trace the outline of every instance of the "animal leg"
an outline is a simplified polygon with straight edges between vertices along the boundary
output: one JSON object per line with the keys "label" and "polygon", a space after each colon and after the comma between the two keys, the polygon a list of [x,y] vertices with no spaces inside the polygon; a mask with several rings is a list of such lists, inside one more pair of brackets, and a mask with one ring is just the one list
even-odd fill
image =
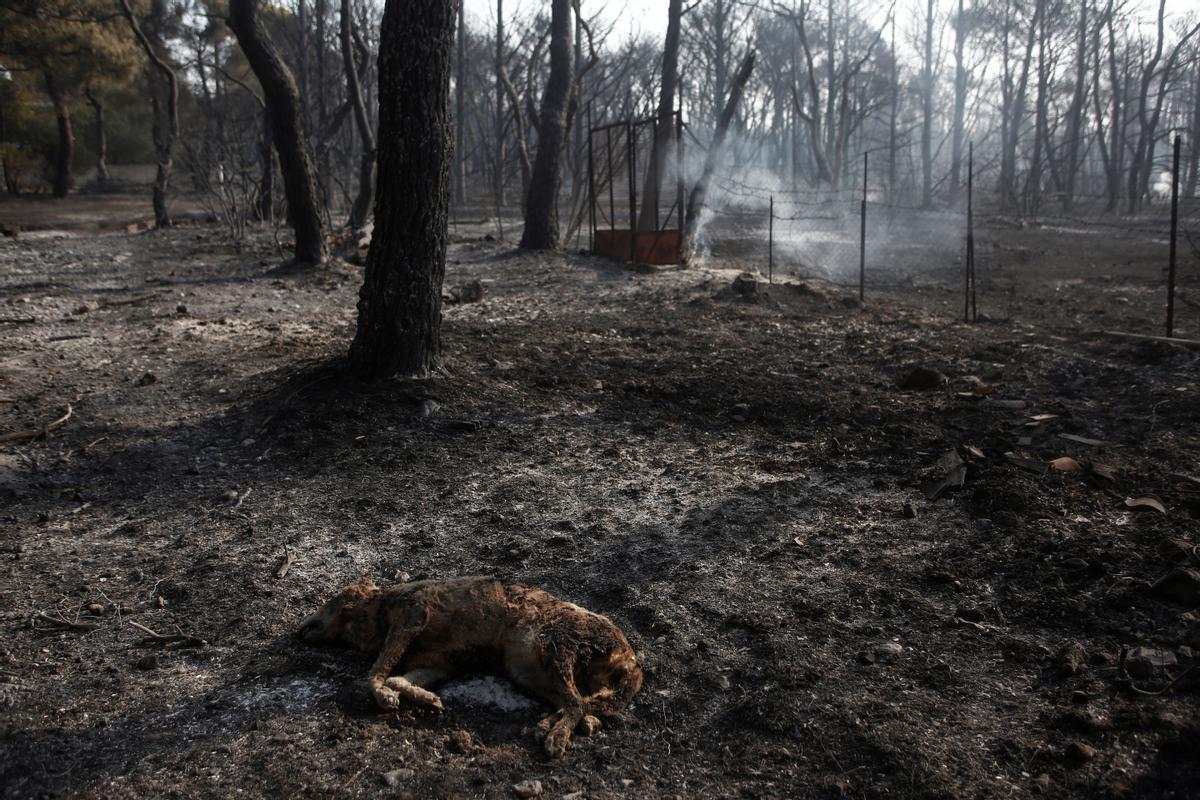
{"label": "animal leg", "polygon": [[407,673],[403,676],[394,676],[387,679],[384,684],[386,688],[394,691],[401,697],[416,703],[430,706],[438,710],[443,710],[443,705],[441,699],[436,693],[429,691],[425,688],[444,680],[446,676],[442,671],[433,669],[418,669]]}
{"label": "animal leg", "polygon": [[[396,687],[390,687],[386,685],[391,671],[401,659],[408,646],[424,629],[428,619],[427,611],[419,606],[410,610],[407,619],[402,620],[398,617],[394,619],[382,650],[368,673],[368,682],[373,698],[381,708],[392,710],[399,706],[401,696]],[[425,692],[417,687],[407,684],[414,690]],[[424,692],[435,697],[432,693]]]}
{"label": "animal leg", "polygon": [[581,701],[576,694],[576,701],[560,710],[558,720],[552,724],[544,742],[544,748],[551,757],[561,757],[569,747],[573,732],[583,719],[586,713]]}
{"label": "animal leg", "polygon": [[586,736],[590,736],[597,732],[601,727],[601,722],[598,717],[588,714],[583,717],[578,724],[575,730],[575,735]]}
{"label": "animal leg", "polygon": [[561,757],[569,747],[573,732],[587,713],[585,702],[575,686],[573,673],[574,653],[561,650],[553,664],[553,676],[558,684],[549,691],[547,699],[552,700],[552,705],[559,706],[559,711],[543,720],[539,727],[548,726],[543,745],[547,753],[553,757]]}

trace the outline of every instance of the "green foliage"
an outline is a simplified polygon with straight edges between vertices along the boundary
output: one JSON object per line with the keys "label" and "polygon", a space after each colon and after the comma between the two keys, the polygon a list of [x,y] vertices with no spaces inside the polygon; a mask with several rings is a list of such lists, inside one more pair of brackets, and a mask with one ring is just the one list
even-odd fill
{"label": "green foliage", "polygon": [[[138,73],[141,57],[121,15],[109,0],[0,0],[0,62],[13,71],[14,79],[0,97],[0,115],[3,119],[3,139],[9,146],[20,145],[14,156],[23,160],[36,151],[48,157],[60,144],[55,126],[55,105],[46,99],[51,90],[73,117],[78,117],[83,105],[80,101],[86,87],[96,90],[128,86]],[[83,152],[94,160],[89,141],[83,140]]]}

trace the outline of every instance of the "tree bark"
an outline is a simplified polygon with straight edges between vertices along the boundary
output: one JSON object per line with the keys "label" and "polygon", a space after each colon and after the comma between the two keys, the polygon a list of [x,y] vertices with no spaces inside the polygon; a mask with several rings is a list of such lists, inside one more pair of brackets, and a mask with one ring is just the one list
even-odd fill
{"label": "tree bark", "polygon": [[505,158],[504,114],[503,110],[504,98],[504,41],[503,0],[496,0],[495,71],[495,136],[496,140],[494,186],[495,201],[498,215],[504,204],[504,172]]}
{"label": "tree bark", "polygon": [[1081,4],[1076,45],[1075,84],[1068,115],[1066,138],[1067,136],[1066,175],[1063,190],[1063,210],[1069,213],[1072,209],[1080,163],[1080,153],[1083,137],[1083,127],[1085,116],[1087,88],[1088,0],[1082,0]]}
{"label": "tree bark", "polygon": [[525,225],[520,245],[523,249],[556,250],[559,246],[559,225],[557,199],[562,177],[562,157],[566,139],[567,116],[573,80],[571,37],[572,0],[553,0],[550,42],[550,72],[543,95],[538,127],[539,139],[526,201]]}
{"label": "tree bark", "polygon": [[1039,0],[1038,5],[1039,28],[1038,43],[1037,92],[1035,103],[1035,117],[1033,151],[1025,185],[1024,198],[1026,211],[1035,213],[1039,210],[1042,194],[1043,146],[1047,138],[1046,133],[1049,97],[1048,92],[1049,70],[1046,57],[1046,45],[1048,36],[1044,0]]}
{"label": "tree bark", "polygon": [[167,206],[168,187],[173,164],[172,155],[174,143],[178,135],[178,81],[174,70],[160,53],[166,51],[162,28],[166,25],[167,7],[165,0],[152,0],[147,34],[139,23],[128,0],[120,0],[123,12],[149,63],[148,80],[152,110],[152,137],[155,147],[157,167],[152,196],[156,227],[168,227],[171,223]]}
{"label": "tree bark", "polygon": [[1192,115],[1189,140],[1189,155],[1187,160],[1186,179],[1183,196],[1190,198],[1196,197],[1197,189],[1200,182],[1200,61],[1193,66],[1193,96]]}
{"label": "tree bark", "polygon": [[1106,14],[1106,25],[1108,32],[1108,62],[1112,103],[1112,115],[1109,130],[1110,145],[1109,149],[1110,157],[1106,162],[1106,212],[1113,212],[1117,210],[1120,198],[1120,179],[1123,168],[1126,136],[1126,116],[1128,112],[1124,95],[1128,84],[1126,71],[1118,68],[1115,25],[1115,3],[1110,0]]}
{"label": "tree bark", "polygon": [[274,207],[275,183],[273,134],[270,113],[264,104],[262,109],[263,119],[262,133],[259,145],[259,151],[262,169],[259,184],[259,193],[256,211],[256,216],[259,221],[268,222],[274,222]]}
{"label": "tree bark", "polygon": [[676,87],[678,80],[678,61],[682,12],[682,0],[669,0],[668,23],[664,45],[660,93],[653,133],[652,150],[640,200],[639,230],[652,231],[657,229],[661,186],[674,136],[674,126],[672,116],[675,106]]}
{"label": "tree bark", "polygon": [[379,67],[380,113],[374,235],[359,298],[357,333],[349,351],[352,370],[359,379],[374,381],[400,374],[425,375],[435,366],[440,347],[441,293],[445,264],[453,141],[449,109],[449,85],[454,37],[456,0],[387,0],[382,22]]}
{"label": "tree bark", "polygon": [[57,198],[65,198],[71,189],[74,154],[74,138],[69,105],[65,96],[52,74],[47,71],[44,75],[45,84],[54,109],[58,136],[58,144],[54,161],[54,174],[52,186],[52,195]]}
{"label": "tree bark", "polygon": [[102,190],[106,187],[109,176],[107,164],[107,141],[104,104],[89,86],[85,91],[85,95],[94,112],[95,118],[95,140],[97,181]]}
{"label": "tree bark", "polygon": [[455,171],[454,190],[455,202],[461,205],[465,198],[466,172],[465,120],[466,62],[465,48],[466,42],[465,11],[465,0],[458,0],[458,21],[455,90]]}
{"label": "tree bark", "polygon": [[934,76],[933,51],[934,0],[927,0],[923,57],[921,98],[922,102],[921,151],[922,183],[922,208],[929,209],[932,205],[932,143]]}
{"label": "tree bark", "polygon": [[278,153],[287,201],[296,239],[294,257],[296,263],[321,264],[327,260],[328,254],[322,218],[316,199],[317,183],[312,152],[306,135],[299,93],[294,78],[280,56],[258,16],[257,9],[258,0],[230,0],[228,22],[261,86],[268,111],[271,115],[275,148]]}
{"label": "tree bark", "polygon": [[360,175],[358,193],[350,213],[349,226],[353,229],[359,229],[364,225],[370,213],[374,192],[374,175],[376,155],[376,144],[374,132],[369,119],[355,62],[352,40],[351,0],[341,0],[340,21],[340,33],[342,56],[347,79],[347,92],[351,101],[363,151],[360,163]]}
{"label": "tree bark", "polygon": [[965,44],[969,28],[963,0],[959,0],[955,27],[954,56],[955,64],[954,99],[952,130],[951,176],[949,190],[949,200],[951,207],[957,206],[961,187],[961,179],[965,133],[965,114],[969,76],[965,62]]}

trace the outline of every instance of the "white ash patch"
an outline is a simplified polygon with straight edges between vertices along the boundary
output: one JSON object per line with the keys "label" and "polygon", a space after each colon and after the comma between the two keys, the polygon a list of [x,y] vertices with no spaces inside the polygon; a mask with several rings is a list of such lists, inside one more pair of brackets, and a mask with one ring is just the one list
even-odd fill
{"label": "white ash patch", "polygon": [[441,688],[438,693],[445,703],[461,703],[471,707],[490,707],[503,712],[525,711],[539,708],[540,704],[517,691],[509,682],[490,676],[484,676],[463,681],[456,681]]}

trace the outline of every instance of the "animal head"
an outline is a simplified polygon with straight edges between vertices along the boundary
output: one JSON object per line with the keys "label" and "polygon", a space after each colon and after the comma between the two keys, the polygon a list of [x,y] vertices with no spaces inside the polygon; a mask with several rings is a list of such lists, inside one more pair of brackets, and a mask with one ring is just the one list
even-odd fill
{"label": "animal head", "polygon": [[306,643],[317,645],[335,645],[370,650],[373,642],[381,634],[378,623],[379,605],[379,588],[366,576],[343,589],[316,612],[303,621],[296,635]]}

